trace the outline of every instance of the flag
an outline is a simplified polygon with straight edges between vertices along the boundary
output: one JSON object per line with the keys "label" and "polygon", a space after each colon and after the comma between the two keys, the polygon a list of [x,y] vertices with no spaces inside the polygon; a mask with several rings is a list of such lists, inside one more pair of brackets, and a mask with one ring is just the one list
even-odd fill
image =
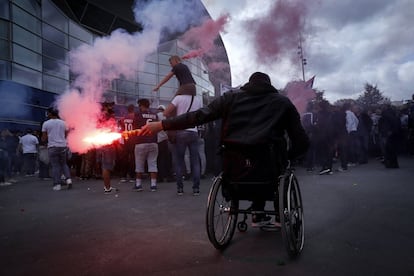
{"label": "flag", "polygon": [[315,74],[312,78],[305,82],[305,88],[310,89],[314,88],[313,87],[314,80],[315,78]]}

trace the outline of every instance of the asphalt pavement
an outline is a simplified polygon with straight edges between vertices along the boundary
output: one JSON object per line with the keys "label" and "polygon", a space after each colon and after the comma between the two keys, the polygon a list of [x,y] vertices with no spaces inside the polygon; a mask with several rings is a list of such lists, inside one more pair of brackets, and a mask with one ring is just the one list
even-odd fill
{"label": "asphalt pavement", "polygon": [[310,173],[299,167],[296,172],[301,186],[305,216],[305,248],[297,259],[289,259],[279,232],[267,232],[251,227],[244,233],[236,232],[229,247],[223,251],[216,250],[209,242],[206,231],[205,216],[208,192],[211,184],[211,176],[202,180],[200,196],[192,196],[191,182],[185,181],[184,196],[177,196],[175,183],[159,183],[157,192],[149,191],[149,181],[144,182],[144,192],[136,192],[132,190],[133,183],[118,183],[120,179],[113,179],[113,185],[119,188],[118,192],[108,195],[104,194],[102,180],[74,180],[73,190],[52,191],[51,181],[41,180],[35,177],[19,177],[17,183],[0,187],[0,275],[162,275],[350,275],[414,275],[414,157],[401,156],[399,169],[386,169],[379,161],[372,159],[366,164],[352,167],[346,172],[335,172],[331,175],[318,175],[317,171]]}

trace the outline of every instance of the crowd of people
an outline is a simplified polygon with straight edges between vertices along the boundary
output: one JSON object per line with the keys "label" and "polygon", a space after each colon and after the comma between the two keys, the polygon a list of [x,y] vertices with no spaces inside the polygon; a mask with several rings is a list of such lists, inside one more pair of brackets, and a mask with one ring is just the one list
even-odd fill
{"label": "crowd of people", "polygon": [[[311,139],[311,145],[302,163],[310,173],[318,168],[320,175],[331,174],[335,171],[343,172],[354,166],[367,163],[370,158],[374,157],[384,164],[385,168],[399,168],[398,154],[414,154],[414,115],[413,104],[409,108],[402,110],[388,104],[365,109],[358,105],[347,102],[340,106],[334,106],[325,100],[317,104],[309,105],[309,111],[302,116],[302,123]],[[336,160],[338,164],[336,169],[332,168]]]}
{"label": "crowd of people", "polygon": [[[109,145],[91,149],[85,153],[71,152],[67,145],[66,136],[68,132],[63,120],[59,119],[58,111],[51,108],[48,112],[48,118],[42,125],[42,130],[28,129],[24,132],[12,132],[6,129],[1,131],[0,140],[0,185],[10,185],[19,177],[35,177],[53,182],[53,190],[61,190],[63,186],[72,189],[72,177],[79,180],[102,179],[104,183],[104,192],[110,194],[113,190],[111,184],[111,177],[119,178],[121,183],[134,183],[133,188],[138,191],[143,191],[142,183],[146,178],[150,179],[150,191],[157,191],[157,183],[177,181],[177,175],[175,171],[175,154],[176,143],[171,142],[165,131],[152,136],[131,136],[127,139],[121,139]],[[157,109],[149,108],[150,103],[148,99],[137,100],[138,110],[132,104],[128,106],[128,115],[116,121],[113,109],[114,103],[103,103],[100,123],[107,122],[107,125],[115,126],[114,131],[119,131],[139,129],[150,120],[162,120],[165,107],[161,104]],[[203,125],[197,129],[196,149],[198,154],[200,171],[199,178],[204,178],[206,173],[206,151],[204,137],[205,129]],[[192,171],[190,153],[184,149],[181,158],[184,165],[180,174],[180,181],[189,180]],[[200,191],[195,190],[195,194]]]}
{"label": "crowd of people", "polygon": [[[24,133],[19,132],[13,133],[6,129],[1,131],[0,142],[0,184],[5,185],[11,184],[16,176],[38,177],[47,180],[52,180],[53,190],[61,190],[63,185],[70,189],[72,185],[72,176],[82,180],[92,179],[103,179],[104,193],[109,194],[116,190],[112,187],[111,179],[114,175],[120,178],[120,183],[130,182],[133,189],[142,192],[145,188],[144,182],[148,179],[150,191],[156,192],[160,182],[176,182],[178,195],[184,195],[184,180],[192,181],[192,195],[200,195],[200,179],[205,177],[209,166],[212,174],[218,173],[222,166],[215,155],[207,154],[206,144],[215,145],[214,153],[222,141],[217,127],[212,131],[217,122],[209,117],[184,129],[174,130],[157,129],[154,133],[147,132],[145,136],[141,135],[126,136],[110,145],[92,149],[85,153],[71,153],[67,144],[66,137],[68,130],[64,121],[59,118],[58,111],[52,108],[48,112],[48,119],[43,123],[40,131],[29,129]],[[332,105],[326,101],[309,104],[307,113],[301,115],[301,123],[309,139],[309,147],[304,155],[297,161],[309,172],[317,171],[321,175],[329,175],[335,171],[345,172],[351,167],[369,162],[374,157],[387,168],[399,168],[398,155],[402,153],[414,154],[414,94],[411,106],[403,110],[387,105],[378,106],[369,109],[347,102],[340,106]],[[153,90],[156,91],[173,76],[177,77],[180,85],[169,106],[159,105],[157,109],[150,108],[150,101],[144,98],[137,100],[137,107],[131,104],[127,108],[127,114],[119,120],[115,120],[114,103],[102,102],[102,114],[98,124],[114,127],[114,131],[128,131],[144,128],[150,122],[164,122],[176,117],[182,117],[186,114],[205,114],[200,97],[196,97],[195,82],[187,66],[182,63],[179,57],[173,55],[170,59],[172,70]],[[223,114],[217,114],[218,119]]]}

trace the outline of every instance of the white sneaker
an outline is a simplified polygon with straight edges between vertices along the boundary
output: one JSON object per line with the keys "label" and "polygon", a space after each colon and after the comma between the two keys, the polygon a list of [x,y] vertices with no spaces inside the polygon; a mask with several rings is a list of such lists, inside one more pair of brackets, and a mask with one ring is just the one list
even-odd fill
{"label": "white sneaker", "polygon": [[53,189],[55,191],[60,191],[61,190],[61,186],[62,185],[58,184],[54,186]]}
{"label": "white sneaker", "polygon": [[71,178],[67,178],[69,179],[66,179],[67,189],[71,189],[72,187],[72,182]]}
{"label": "white sneaker", "polygon": [[0,186],[5,186],[12,185],[12,183],[10,182],[4,181],[6,182],[0,182]]}

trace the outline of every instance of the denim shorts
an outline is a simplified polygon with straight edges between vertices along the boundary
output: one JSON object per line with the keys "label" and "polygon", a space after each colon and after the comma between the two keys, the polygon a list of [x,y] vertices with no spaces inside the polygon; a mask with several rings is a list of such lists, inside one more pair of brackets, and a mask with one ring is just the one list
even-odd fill
{"label": "denim shorts", "polygon": [[145,171],[145,164],[147,161],[148,168],[148,172],[158,172],[157,164],[158,150],[158,144],[156,143],[144,143],[142,144],[136,144],[134,154],[135,152],[135,163],[136,165],[135,172],[140,173],[146,172]]}

